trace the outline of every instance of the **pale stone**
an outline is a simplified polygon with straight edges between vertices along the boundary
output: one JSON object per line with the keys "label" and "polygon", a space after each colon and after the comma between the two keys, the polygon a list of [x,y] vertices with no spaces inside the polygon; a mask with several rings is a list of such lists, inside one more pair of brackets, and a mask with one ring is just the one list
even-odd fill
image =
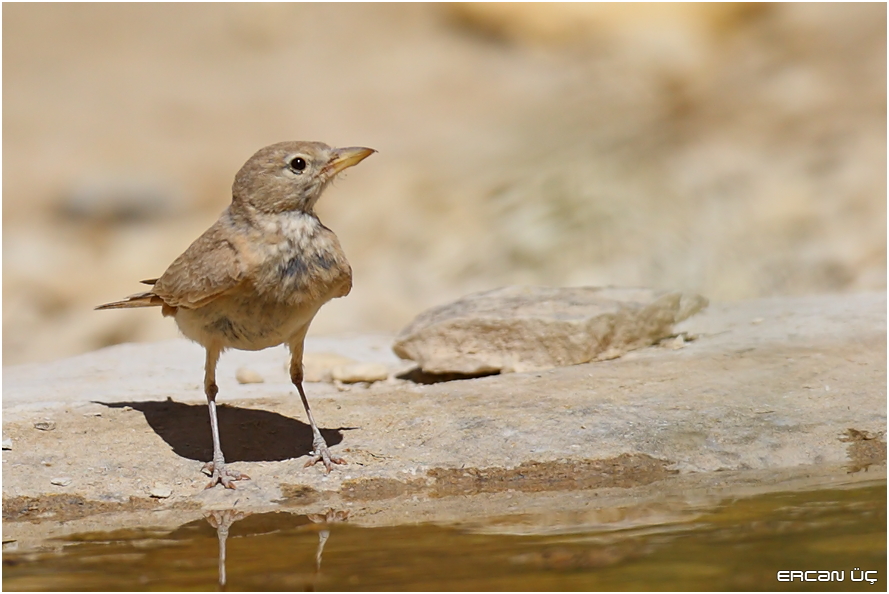
{"label": "pale stone", "polygon": [[68,486],[73,482],[71,478],[65,477],[60,477],[58,478],[53,478],[49,481],[52,485],[61,486]]}
{"label": "pale stone", "polygon": [[708,301],[702,296],[645,289],[595,288],[506,287],[467,296],[455,302],[422,312],[399,336],[392,349],[400,357],[418,362],[424,372],[474,374],[493,372],[530,371],[617,358],[629,351],[653,344],[673,334],[672,326],[706,307]]}
{"label": "pale stone", "polygon": [[149,493],[150,497],[161,499],[169,498],[172,494],[172,488],[166,485],[159,483],[155,483],[151,489]]}
{"label": "pale stone", "polygon": [[354,359],[333,353],[322,352],[320,353],[305,353],[303,358],[304,376],[304,381],[309,382],[331,382],[333,369],[339,367],[351,365],[357,363]]}
{"label": "pale stone", "polygon": [[379,363],[355,363],[353,364],[338,366],[332,370],[332,378],[337,381],[348,383],[368,382],[369,383],[386,380],[389,376],[389,370],[386,365]]}
{"label": "pale stone", "polygon": [[241,384],[249,384],[264,383],[264,378],[259,373],[251,369],[245,367],[241,367],[237,369],[235,376],[237,381]]}

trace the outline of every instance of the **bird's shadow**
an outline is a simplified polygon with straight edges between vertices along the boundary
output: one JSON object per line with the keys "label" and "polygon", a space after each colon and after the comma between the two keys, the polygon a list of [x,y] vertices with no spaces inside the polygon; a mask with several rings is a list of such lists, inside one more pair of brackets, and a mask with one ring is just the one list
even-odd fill
{"label": "bird's shadow", "polygon": [[[218,404],[217,409],[221,446],[227,462],[281,461],[307,455],[312,451],[313,435],[309,424],[273,412]],[[206,462],[214,458],[208,405],[191,405],[168,400],[167,401],[115,402],[94,402],[112,408],[130,407],[143,413],[149,425],[179,456],[198,461]],[[343,439],[343,431],[351,428],[319,429],[329,447],[341,443]]]}

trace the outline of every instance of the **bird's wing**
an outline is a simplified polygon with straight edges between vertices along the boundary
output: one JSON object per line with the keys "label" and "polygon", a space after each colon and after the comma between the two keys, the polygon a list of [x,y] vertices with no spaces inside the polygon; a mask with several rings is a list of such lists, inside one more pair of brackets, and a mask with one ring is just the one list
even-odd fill
{"label": "bird's wing", "polygon": [[220,220],[191,244],[187,250],[172,263],[162,276],[153,283],[152,293],[160,298],[169,306],[191,309],[203,306],[239,286],[246,276],[246,264],[244,255],[238,247],[240,243],[229,239],[224,225]]}

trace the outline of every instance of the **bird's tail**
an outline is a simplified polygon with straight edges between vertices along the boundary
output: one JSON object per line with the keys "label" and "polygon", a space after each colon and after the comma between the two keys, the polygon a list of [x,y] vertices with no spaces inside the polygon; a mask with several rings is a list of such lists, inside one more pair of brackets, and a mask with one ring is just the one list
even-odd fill
{"label": "bird's tail", "polygon": [[123,300],[104,304],[95,307],[95,310],[147,307],[164,306],[164,301],[152,292],[145,292],[130,296]]}

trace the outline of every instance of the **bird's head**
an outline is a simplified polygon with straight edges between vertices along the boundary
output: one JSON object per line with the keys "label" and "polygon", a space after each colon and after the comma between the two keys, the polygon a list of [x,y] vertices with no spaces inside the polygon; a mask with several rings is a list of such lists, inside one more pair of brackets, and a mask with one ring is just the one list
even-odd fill
{"label": "bird's head", "polygon": [[334,148],[319,142],[287,141],[264,147],[254,154],[243,166],[236,175],[233,187],[233,203],[252,207],[260,212],[277,213],[288,211],[312,212],[314,206],[324,189],[339,172],[358,163],[376,151],[372,149],[362,147]]}

